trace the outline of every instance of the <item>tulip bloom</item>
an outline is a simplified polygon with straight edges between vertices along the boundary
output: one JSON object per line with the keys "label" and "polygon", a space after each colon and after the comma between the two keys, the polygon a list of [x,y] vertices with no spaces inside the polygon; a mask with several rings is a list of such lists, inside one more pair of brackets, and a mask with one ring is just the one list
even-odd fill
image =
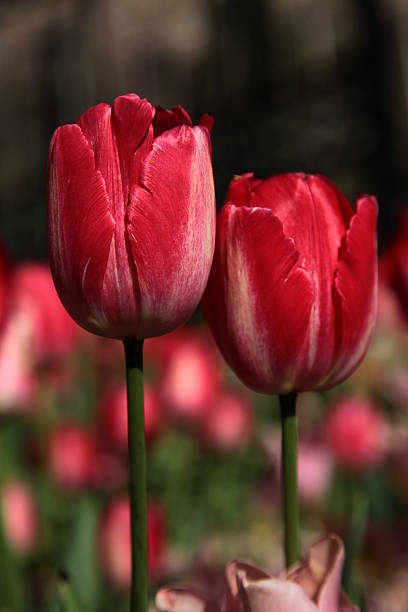
{"label": "tulip bloom", "polygon": [[197,591],[184,588],[162,588],[157,594],[155,603],[160,612],[181,612],[192,609],[196,612],[233,612],[240,610],[251,612],[358,612],[358,608],[350,604],[341,590],[341,573],[344,556],[343,545],[337,536],[331,535],[312,545],[309,550],[308,558],[305,562],[295,564],[279,577],[274,577],[257,567],[235,561],[228,564],[226,571],[228,590],[224,597],[218,601],[214,601],[213,593],[208,593],[208,597]]}
{"label": "tulip bloom", "polygon": [[350,374],[362,359],[370,341],[375,320],[377,285],[376,231],[377,203],[373,196],[360,196],[354,210],[337,187],[324,177],[297,173],[272,177],[264,181],[256,179],[249,173],[231,181],[225,204],[219,213],[214,261],[203,303],[205,315],[225,359],[245,384],[259,392],[284,394],[300,391],[326,389],[340,382]]}
{"label": "tulip bloom", "polygon": [[215,230],[215,207],[211,157],[210,131],[213,120],[205,115],[198,126],[193,127],[189,116],[180,106],[168,111],[160,107],[156,108],[133,93],[117,98],[112,105],[100,104],[87,110],[74,125],[64,125],[56,130],[50,146],[48,173],[48,227],[50,263],[56,287],[63,304],[74,319],[84,328],[96,334],[120,339],[131,338],[141,339],[166,333],[179,326],[189,318],[200,300],[206,285],[213,254]]}

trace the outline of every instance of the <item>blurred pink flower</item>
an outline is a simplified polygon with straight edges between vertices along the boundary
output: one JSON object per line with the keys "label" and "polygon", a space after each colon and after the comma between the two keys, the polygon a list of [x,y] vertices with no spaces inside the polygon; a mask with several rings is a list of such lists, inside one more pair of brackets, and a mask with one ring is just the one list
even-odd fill
{"label": "blurred pink flower", "polygon": [[[115,446],[122,450],[127,451],[128,445],[127,402],[126,386],[124,385],[107,392],[101,403],[101,418],[104,437]],[[151,441],[163,426],[164,422],[163,408],[158,396],[151,386],[144,384],[144,403],[145,433],[147,444]]]}
{"label": "blurred pink flower", "polygon": [[60,487],[69,491],[74,491],[88,486],[94,484],[99,462],[99,452],[94,435],[82,426],[72,423],[61,425],[53,431],[49,440],[48,449],[48,466],[52,476]]}
{"label": "blurred pink flower", "polygon": [[320,442],[300,442],[298,448],[298,479],[299,495],[302,500],[306,502],[312,502],[322,498],[327,490],[332,472],[332,463],[331,458],[326,448]]}
{"label": "blurred pink flower", "polygon": [[27,553],[31,551],[38,537],[38,514],[35,500],[31,491],[26,484],[16,478],[8,482],[4,487],[1,494],[2,510],[5,533],[10,544],[13,549],[20,553]]}
{"label": "blurred pink flower", "polygon": [[0,244],[0,329],[4,322],[8,308],[9,300],[9,282],[10,270],[7,256],[2,246]]}
{"label": "blurred pink flower", "polygon": [[[320,440],[312,440],[299,441],[298,448],[298,481],[299,497],[305,502],[313,503],[320,500],[324,495],[328,487],[332,471],[332,458],[326,447]],[[278,482],[280,482],[281,476],[281,432],[277,427],[263,433],[262,441],[266,452],[273,463]]]}
{"label": "blurred pink flower", "polygon": [[30,348],[38,359],[42,359],[66,354],[73,350],[77,344],[80,335],[85,334],[67,313],[62,305],[56,292],[49,268],[46,264],[35,262],[30,262],[18,265],[14,271],[12,281],[12,308],[20,312],[26,318],[29,331],[31,344]]}
{"label": "blurred pink flower", "polygon": [[247,444],[251,436],[253,429],[253,412],[251,404],[247,395],[229,392],[230,391],[221,391],[208,406],[206,410],[206,415],[202,422],[201,429],[201,434],[203,441],[212,447],[222,451],[233,451],[238,449]]}
{"label": "blurred pink flower", "polygon": [[214,346],[208,342],[205,336],[188,328],[184,328],[173,334],[166,347],[167,351],[161,383],[161,391],[163,399],[175,417],[186,421],[195,423],[205,416],[207,407],[219,390],[222,376],[222,367]]}
{"label": "blurred pink flower", "polygon": [[21,311],[16,310],[12,312],[6,321],[0,336],[0,411],[26,411],[33,399],[37,388],[37,379],[34,373],[32,355],[30,349],[30,326],[27,319]]}
{"label": "blurred pink flower", "polygon": [[[131,581],[130,517],[130,507],[128,497],[120,497],[110,501],[102,514],[99,537],[99,544],[101,561],[106,575],[112,584],[119,589],[129,589]],[[148,508],[148,552],[149,574],[152,579],[156,578],[160,573],[163,565],[163,556],[166,545],[167,535],[164,512],[160,505],[149,503]]]}
{"label": "blurred pink flower", "polygon": [[339,465],[350,470],[367,470],[376,466],[382,460],[384,453],[386,430],[386,422],[383,414],[369,399],[354,397],[344,397],[335,401],[330,407],[325,426],[326,442]]}
{"label": "blurred pink flower", "polygon": [[228,588],[223,598],[215,602],[211,593],[203,594],[196,590],[174,587],[160,589],[156,596],[156,605],[160,612],[339,612],[357,612],[358,608],[351,605],[341,591],[341,573],[344,557],[344,549],[341,541],[336,535],[331,535],[310,546],[307,561],[292,566],[278,577],[274,577],[257,567],[236,561],[229,563],[226,569]]}

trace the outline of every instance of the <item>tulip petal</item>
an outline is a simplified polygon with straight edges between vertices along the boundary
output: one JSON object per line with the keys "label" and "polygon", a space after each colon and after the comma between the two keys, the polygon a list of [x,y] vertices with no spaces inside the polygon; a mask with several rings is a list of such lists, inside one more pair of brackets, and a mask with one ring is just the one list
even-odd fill
{"label": "tulip petal", "polygon": [[[100,104],[91,108],[84,113],[77,122],[95,155],[95,165],[104,178],[112,209],[115,219],[119,221],[124,218],[130,184],[138,179],[140,166],[144,158],[151,148],[152,140],[152,135],[145,141],[154,115],[154,108],[146,99],[141,99],[135,94],[129,94],[115,99],[112,109],[107,104]],[[139,147],[144,139],[144,147]]]}
{"label": "tulip petal", "polygon": [[182,587],[175,587],[171,588],[162,588],[156,593],[155,604],[159,611],[164,612],[218,612],[218,608],[216,606],[212,606],[197,593],[196,593],[191,589],[186,589]]}
{"label": "tulip petal", "polygon": [[244,576],[249,581],[253,582],[259,580],[272,577],[266,572],[256,566],[235,560],[228,563],[226,567],[226,578],[230,592],[233,597],[237,596],[239,591],[237,581],[237,575]]}
{"label": "tulip petal", "polygon": [[[332,277],[338,263],[338,248],[348,226],[353,213],[351,206],[345,197],[331,181],[319,175],[307,175],[300,173],[273,176],[259,183],[252,190],[250,197],[250,206],[268,206],[281,221],[285,234],[293,238],[296,248],[305,260],[305,265],[308,270],[315,270],[320,277],[324,272],[325,280],[329,279],[328,285],[330,286]],[[325,269],[321,269],[324,263]]]}
{"label": "tulip petal", "polygon": [[225,199],[225,203],[232,203],[238,206],[248,206],[251,194],[254,186],[262,182],[260,179],[255,179],[253,173],[248,173],[234,177],[230,183]]}
{"label": "tulip petal", "polygon": [[154,132],[155,138],[163,133],[164,131],[169,130],[179,125],[187,125],[192,127],[192,122],[188,113],[180,106],[176,106],[169,110],[160,105],[156,107],[156,111],[153,122]]}
{"label": "tulip petal", "polygon": [[128,202],[129,185],[136,183],[139,179],[141,165],[151,149],[153,140],[153,132],[152,123],[155,112],[154,107],[145,99],[141,99],[135,94],[128,94],[115,99],[112,109],[112,122],[115,133],[120,160],[123,188],[123,198],[126,206]]}
{"label": "tulip petal", "polygon": [[335,309],[336,329],[336,347],[334,357],[334,367],[324,386],[330,387],[340,382],[352,372],[361,360],[364,355],[371,338],[375,322],[376,312],[377,280],[376,227],[378,207],[376,199],[372,196],[363,196],[357,200],[356,213],[351,221],[349,229],[340,249],[338,270],[335,275],[333,289],[333,300]]}
{"label": "tulip petal", "polygon": [[344,547],[339,537],[332,534],[317,542],[310,547],[307,561],[290,568],[287,573],[286,580],[292,582],[296,583],[300,586],[310,599],[317,603],[318,609],[327,612],[338,612],[339,602],[341,594],[341,575],[344,558]]}
{"label": "tulip petal", "polygon": [[141,317],[143,324],[139,331],[140,337],[147,337],[164,333],[183,323],[191,314],[199,302],[205,287],[213,254],[215,229],[215,211],[214,190],[211,166],[211,148],[207,129],[198,127],[193,128],[183,125],[167,131],[155,139],[151,153],[147,156],[141,170],[140,183],[131,192],[128,213],[127,231],[131,250],[136,264],[141,296]]}
{"label": "tulip petal", "polygon": [[243,382],[256,391],[274,393],[285,393],[296,387],[298,366],[308,358],[308,325],[314,297],[313,285],[307,271],[302,266],[292,240],[285,238],[280,220],[267,208],[254,208],[240,207],[230,204],[223,207],[218,216],[217,240],[213,267],[203,302],[205,313],[215,337],[227,361]]}
{"label": "tulip petal", "polygon": [[76,321],[90,330],[99,330],[98,320],[103,322],[104,316],[100,304],[100,295],[111,242],[115,226],[115,222],[109,208],[109,200],[104,180],[96,168],[94,154],[78,125],[68,125],[60,128],[55,132],[50,148],[48,194],[49,254],[55,284],[63,304]]}
{"label": "tulip petal", "polygon": [[[247,601],[247,610],[250,612],[318,612],[318,607],[309,599],[300,586],[277,578],[270,578],[251,583],[243,582],[243,592]],[[329,610],[321,609],[325,612],[329,612]]]}
{"label": "tulip petal", "polygon": [[111,117],[111,109],[109,105],[102,103],[90,108],[78,119],[77,124],[80,128],[89,148],[93,153],[95,167],[100,173],[103,178],[108,196],[110,209],[115,220],[119,218],[123,218],[124,214],[122,185],[120,175],[120,165],[116,141],[112,128]]}

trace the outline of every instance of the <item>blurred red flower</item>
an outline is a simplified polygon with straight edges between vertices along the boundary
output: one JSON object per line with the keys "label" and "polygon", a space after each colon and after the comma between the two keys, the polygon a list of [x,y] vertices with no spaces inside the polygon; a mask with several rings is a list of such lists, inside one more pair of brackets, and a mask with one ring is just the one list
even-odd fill
{"label": "blurred red flower", "polygon": [[376,466],[383,459],[386,425],[384,414],[369,399],[356,397],[344,397],[335,401],[329,408],[325,428],[325,437],[326,443],[339,465],[350,470],[367,470]]}
{"label": "blurred red flower", "polygon": [[[110,501],[102,514],[99,535],[99,546],[103,568],[110,582],[118,589],[130,589],[131,575],[130,521],[130,506],[128,497],[120,497]],[[152,580],[157,578],[163,567],[163,561],[167,538],[164,510],[157,504],[149,503],[147,520],[148,524],[148,552],[149,574]]]}
{"label": "blurred red flower", "polygon": [[94,434],[80,425],[72,423],[64,423],[56,428],[51,434],[48,443],[48,467],[52,476],[60,487],[67,491],[75,491],[86,487],[95,484],[95,479],[98,472],[100,454]]}

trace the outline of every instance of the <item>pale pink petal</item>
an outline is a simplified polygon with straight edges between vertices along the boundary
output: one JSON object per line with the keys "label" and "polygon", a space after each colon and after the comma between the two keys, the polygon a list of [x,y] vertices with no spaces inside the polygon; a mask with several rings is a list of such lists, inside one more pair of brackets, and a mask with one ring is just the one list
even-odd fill
{"label": "pale pink petal", "polygon": [[244,579],[243,584],[244,590],[248,605],[248,612],[318,612],[318,608],[308,597],[298,585],[275,578],[270,578],[251,583],[247,583]]}
{"label": "pale pink petal", "polygon": [[209,604],[191,589],[179,587],[175,587],[171,588],[162,588],[156,593],[155,604],[160,612],[210,612],[215,609],[208,605]]}

